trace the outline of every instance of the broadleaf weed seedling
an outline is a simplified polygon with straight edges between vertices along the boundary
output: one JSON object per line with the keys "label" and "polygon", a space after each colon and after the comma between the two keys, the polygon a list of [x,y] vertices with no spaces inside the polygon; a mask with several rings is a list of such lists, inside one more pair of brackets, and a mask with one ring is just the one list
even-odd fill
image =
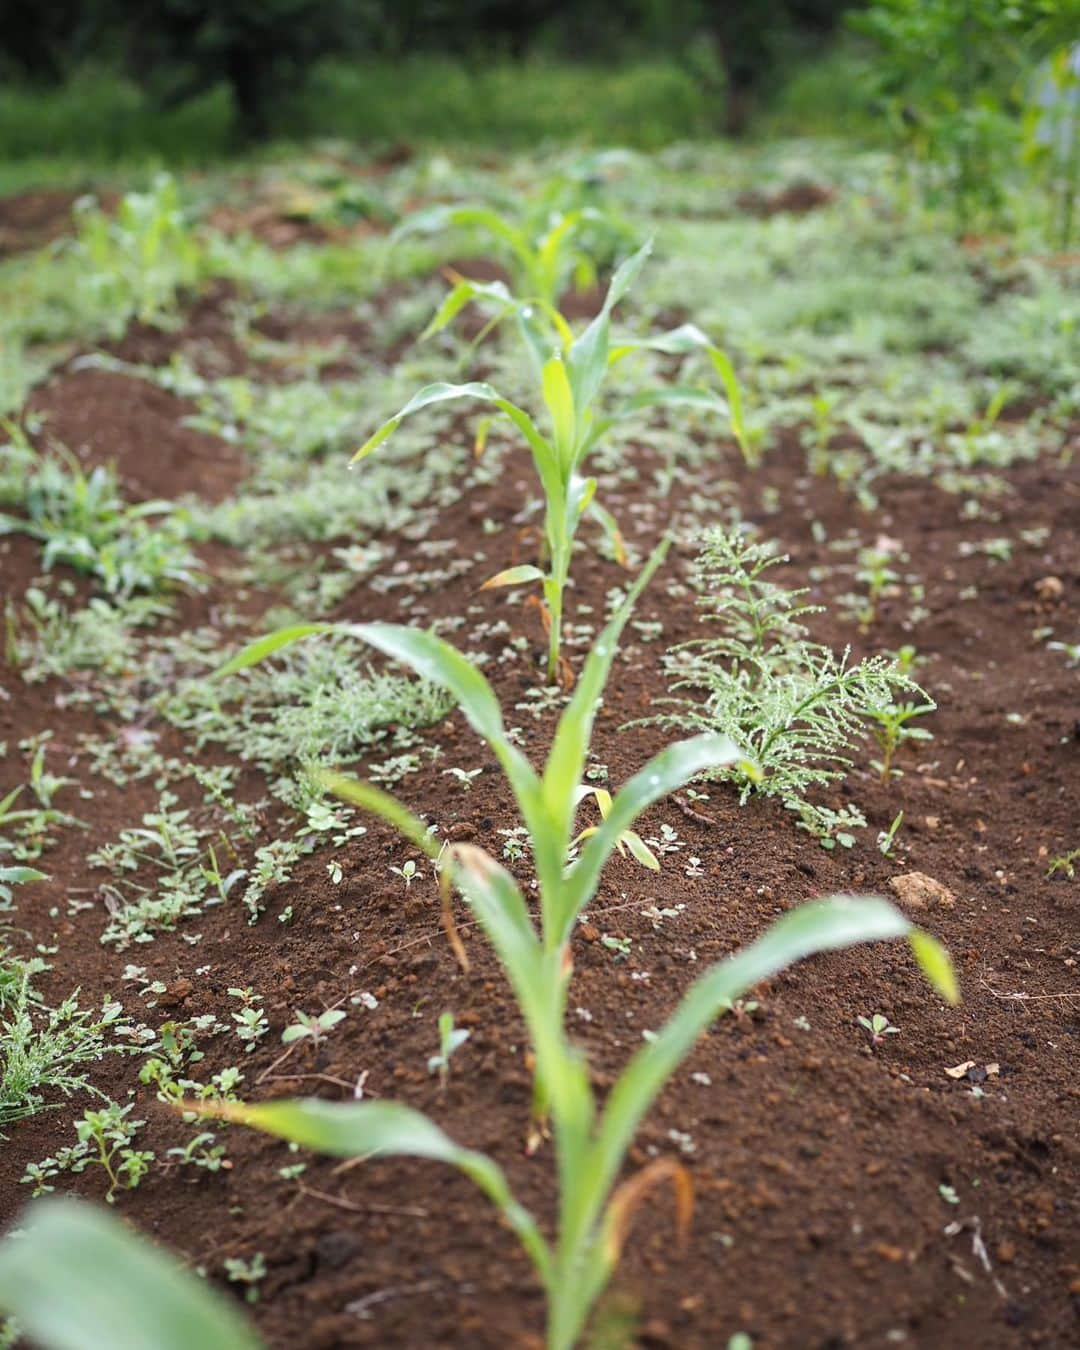
{"label": "broadleaf weed seedling", "polygon": [[[629,1181],[619,1184],[619,1174],[643,1116],[707,1026],[745,991],[802,957],[864,941],[907,936],[919,963],[939,993],[951,1002],[956,996],[955,980],[944,949],[885,900],[834,896],[788,913],[753,945],[709,970],[693,984],[668,1022],[641,1046],[599,1110],[583,1056],[566,1033],[567,1004],[572,965],[571,939],[580,916],[595,896],[606,862],[641,812],[703,771],[734,764],[741,752],[730,740],[711,732],[669,745],[614,794],[608,815],[568,868],[580,785],[588,757],[594,721],[621,632],[642,589],[665,555],[662,545],[640,574],[622,606],[591,648],[574,692],[557,725],[546,765],[538,773],[508,735],[495,693],[482,673],[457,650],[429,633],[381,623],[340,627],[448,689],[474,729],[486,741],[505,774],[528,832],[536,875],[537,919],[513,877],[482,848],[469,844],[440,845],[407,807],[379,788],[327,773],[325,785],[345,800],[379,814],[440,866],[442,878],[459,889],[502,963],[525,1021],[534,1057],[534,1114],[551,1122],[560,1198],[555,1235],[549,1242],[535,1217],[517,1201],[501,1168],[488,1156],[456,1144],[431,1120],[405,1104],[382,1100],[342,1104],[313,1099],[250,1105],[207,1105],[202,1112],[246,1123],[302,1145],[346,1158],[380,1152],[439,1160],[461,1169],[488,1195],[523,1244],[546,1291],[549,1350],[569,1350],[582,1335],[591,1310],[612,1275],[642,1193],[664,1180],[674,1183],[683,1226],[688,1220],[692,1191],[685,1168],[673,1159],[658,1159]],[[305,625],[254,641],[218,673],[241,669],[321,627]]]}
{"label": "broadleaf weed seedling", "polygon": [[310,1040],[315,1047],[319,1046],[333,1028],[346,1017],[345,1011],[332,1009],[316,1015],[307,1014],[299,1010],[295,1010],[296,1021],[285,1028],[281,1035],[281,1044],[288,1045],[305,1040]]}
{"label": "broadleaf weed seedling", "polygon": [[936,704],[930,702],[918,704],[910,700],[899,704],[891,702],[883,707],[872,710],[873,735],[881,751],[881,759],[871,761],[871,766],[879,773],[882,783],[886,783],[894,776],[898,776],[903,772],[892,765],[895,755],[901,746],[912,741],[927,741],[933,739],[932,733],[925,728],[907,725],[914,719],[936,711]]}
{"label": "broadleaf weed seedling", "polygon": [[869,1018],[859,1015],[856,1022],[868,1033],[872,1047],[876,1048],[884,1044],[884,1036],[900,1034],[900,1029],[890,1023],[888,1018],[882,1014],[876,1013]]}

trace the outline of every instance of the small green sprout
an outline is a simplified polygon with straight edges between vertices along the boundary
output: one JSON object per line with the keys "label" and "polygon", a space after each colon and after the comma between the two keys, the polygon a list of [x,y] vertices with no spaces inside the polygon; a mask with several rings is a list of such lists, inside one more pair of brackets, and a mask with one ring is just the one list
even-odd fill
{"label": "small green sprout", "polygon": [[1076,865],[1080,857],[1080,847],[1069,851],[1051,860],[1046,876],[1049,880],[1060,873],[1072,880],[1076,875]]}
{"label": "small green sprout", "polygon": [[883,856],[889,856],[891,852],[895,838],[903,822],[904,813],[901,809],[895,817],[887,830],[879,831],[877,839],[877,845]]}
{"label": "small green sprout", "polygon": [[871,1044],[875,1048],[883,1044],[885,1035],[899,1034],[900,1029],[892,1025],[886,1016],[876,1012],[869,1018],[862,1016],[857,1017],[857,1023],[866,1030],[870,1038]]}
{"label": "small green sprout", "polygon": [[871,761],[871,766],[879,773],[882,783],[887,783],[892,776],[900,776],[902,772],[893,767],[894,756],[901,746],[912,741],[927,741],[933,738],[931,733],[923,727],[913,727],[908,725],[913,719],[936,711],[936,704],[931,701],[922,704],[912,701],[894,703],[872,710],[871,715],[875,724],[873,728],[874,738],[881,750],[881,759]]}
{"label": "small green sprout", "polygon": [[259,1298],[258,1284],[268,1273],[263,1253],[259,1251],[249,1260],[238,1258],[226,1258],[224,1264],[227,1280],[245,1286],[244,1297],[249,1304],[255,1304]]}
{"label": "small green sprout", "polygon": [[345,1018],[346,1014],[344,1010],[329,1010],[314,1016],[295,1010],[296,1021],[285,1028],[281,1036],[282,1044],[289,1045],[308,1038],[317,1047],[335,1026]]}
{"label": "small green sprout", "polygon": [[453,1012],[442,1012],[438,1020],[438,1025],[440,1040],[440,1049],[438,1053],[429,1057],[427,1063],[428,1074],[438,1073],[441,1088],[445,1089],[449,1076],[451,1056],[468,1040],[471,1033],[468,1029],[455,1028]]}
{"label": "small green sprout", "polygon": [[406,890],[410,889],[412,883],[418,876],[418,868],[416,862],[411,859],[405,862],[402,867],[391,866],[390,871],[401,878],[405,884]]}

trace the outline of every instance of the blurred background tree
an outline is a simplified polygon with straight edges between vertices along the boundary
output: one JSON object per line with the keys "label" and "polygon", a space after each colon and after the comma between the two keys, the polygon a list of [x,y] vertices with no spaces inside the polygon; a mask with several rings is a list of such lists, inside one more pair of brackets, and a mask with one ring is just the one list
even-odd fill
{"label": "blurred background tree", "polygon": [[264,138],[274,130],[274,113],[282,98],[293,98],[321,57],[402,59],[413,55],[452,56],[476,67],[494,58],[603,62],[664,58],[683,66],[716,101],[716,127],[743,130],[750,109],[781,68],[833,32],[850,0],[531,0],[150,0],[0,0],[0,22],[6,38],[0,60],[8,75],[38,82],[59,82],[85,61],[127,72],[163,107],[171,107],[223,84],[230,92],[236,138],[249,141]]}

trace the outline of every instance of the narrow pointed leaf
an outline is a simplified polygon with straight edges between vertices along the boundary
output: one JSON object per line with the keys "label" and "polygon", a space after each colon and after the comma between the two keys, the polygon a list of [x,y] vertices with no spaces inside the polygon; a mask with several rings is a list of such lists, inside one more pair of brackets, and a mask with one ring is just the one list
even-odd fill
{"label": "narrow pointed leaf", "polygon": [[378,1154],[416,1157],[449,1163],[470,1177],[499,1208],[536,1263],[543,1279],[547,1276],[549,1257],[546,1245],[531,1215],[515,1199],[500,1167],[488,1156],[458,1145],[425,1115],[403,1104],[385,1101],[334,1103],[312,1098],[251,1105],[218,1103],[221,1115],[316,1151],[347,1158]]}
{"label": "narrow pointed leaf", "polygon": [[934,936],[920,929],[913,929],[908,939],[917,962],[925,977],[934,989],[950,1004],[957,1004],[960,998],[957,978],[948,951]]}
{"label": "narrow pointed leaf", "polygon": [[530,564],[525,564],[512,567],[498,573],[484,582],[480,589],[486,590],[498,587],[516,585],[531,581],[543,581],[546,575],[540,569]]}
{"label": "narrow pointed leaf", "polygon": [[804,905],[782,917],[751,946],[711,968],[693,984],[667,1023],[636,1055],[611,1091],[594,1149],[593,1170],[597,1206],[601,1205],[615,1180],[633,1136],[658,1094],[702,1033],[725,1008],[752,987],[807,956],[856,944],[905,936],[912,929],[908,920],[890,903],[878,897],[836,896]]}
{"label": "narrow pointed leaf", "polygon": [[598,704],[616,653],[620,636],[642,591],[666,557],[669,541],[665,539],[656,548],[638,575],[625,600],[594,643],[576,685],[573,697],[560,718],[543,776],[543,792],[551,813],[562,821],[561,836],[567,840],[572,824],[572,803],[574,790],[581,781]]}
{"label": "narrow pointed leaf", "polygon": [[567,935],[580,912],[592,898],[605,863],[620,839],[645,809],[707,769],[720,767],[738,762],[743,757],[737,747],[726,737],[706,733],[669,746],[658,754],[627,782],[615,796],[609,813],[595,836],[588,841],[568,878],[562,897],[565,907],[560,917]]}
{"label": "narrow pointed leaf", "polygon": [[402,420],[416,412],[441,402],[469,399],[498,403],[502,401],[496,390],[485,382],[471,382],[459,385],[437,382],[424,387],[406,403],[398,413],[382,425],[352,456],[351,464],[366,457],[393,433]]}
{"label": "narrow pointed leaf", "polygon": [[334,632],[338,628],[334,624],[310,623],[284,627],[257,639],[246,645],[229,660],[212,673],[211,679],[220,679],[259,663],[294,642],[313,635]]}
{"label": "narrow pointed leaf", "polygon": [[441,840],[430,832],[425,824],[390,794],[373,785],[339,773],[321,771],[316,774],[317,779],[326,790],[346,801],[388,821],[407,839],[432,859],[437,859],[443,847]]}

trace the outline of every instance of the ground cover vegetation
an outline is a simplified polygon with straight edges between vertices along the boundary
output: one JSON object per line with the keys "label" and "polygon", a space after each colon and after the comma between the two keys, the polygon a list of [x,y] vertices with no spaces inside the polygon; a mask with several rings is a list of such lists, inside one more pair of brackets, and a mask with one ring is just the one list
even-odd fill
{"label": "ground cover vegetation", "polygon": [[[823,141],[676,144],[654,152],[366,153],[343,145],[101,185],[59,235],[0,263],[17,304],[0,314],[0,565],[4,626],[0,688],[0,1129],[5,1134],[0,1290],[6,1344],[117,1345],[152,1320],[160,1345],[509,1345],[1069,1344],[1076,1327],[1074,1086],[1066,1052],[1076,1033],[1077,415],[1080,317],[1064,180],[1041,151],[1024,161],[1019,77],[976,64],[974,102],[954,108],[905,81],[913,41],[962,42],[952,8],[869,5],[860,20],[881,47],[882,98],[921,97],[901,177],[891,150]],[[967,35],[1038,62],[1062,46],[1046,6],[1027,25],[974,5]]]}

